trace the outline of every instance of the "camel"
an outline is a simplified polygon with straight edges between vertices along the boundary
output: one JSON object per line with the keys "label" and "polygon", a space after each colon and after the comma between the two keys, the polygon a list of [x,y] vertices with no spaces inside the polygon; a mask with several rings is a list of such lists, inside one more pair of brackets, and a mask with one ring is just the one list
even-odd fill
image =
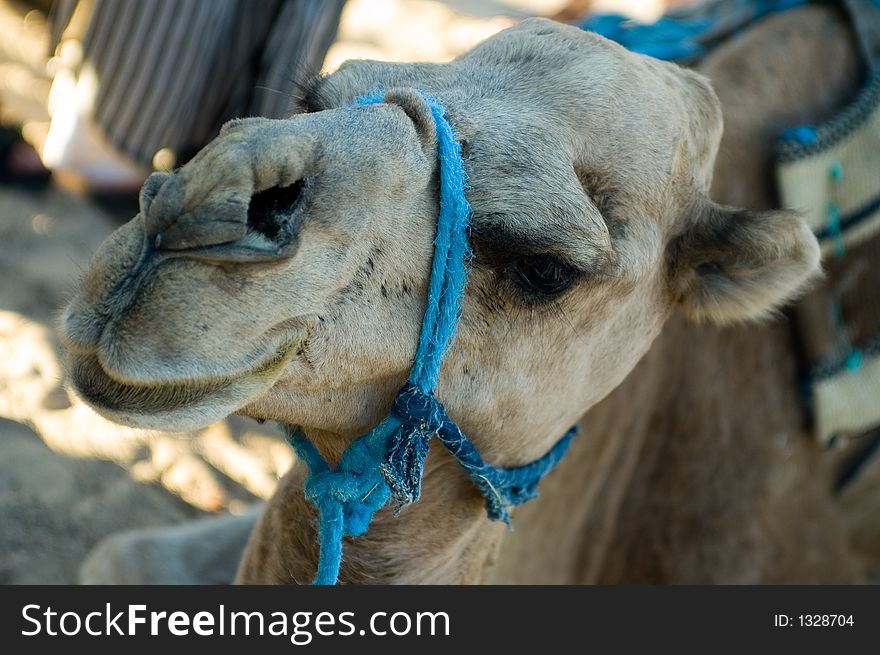
{"label": "camel", "polygon": [[[445,362],[437,394],[487,460],[507,467],[536,459],[581,416],[584,430],[566,461],[543,484],[540,498],[514,512],[514,531],[487,520],[478,492],[446,453],[431,446],[421,500],[396,516],[382,509],[367,535],[347,541],[341,581],[351,583],[851,581],[865,576],[865,558],[850,547],[846,521],[826,487],[833,465],[806,439],[788,374],[794,367],[784,325],[768,316],[803,290],[820,268],[816,241],[798,214],[773,208],[765,136],[793,118],[827,115],[851,95],[859,72],[850,35],[832,9],[808,8],[767,20],[715,53],[703,66],[722,101],[703,75],[631,53],[599,36],[536,18],[503,31],[447,65],[350,62],[316,84],[308,98],[310,112],[281,121],[239,119],[179,172],[151,177],[141,194],[141,213],[102,245],[61,323],[72,387],[101,414],[124,424],[168,430],[193,429],[233,412],[302,426],[330,461],[382,417],[409,369],[423,307],[436,210],[434,134],[419,88],[442,100],[462,143],[469,177],[475,254],[456,345]],[[242,583],[304,583],[312,579],[317,561],[313,509],[302,495],[303,467],[294,466],[265,508],[242,517],[114,538],[99,547],[82,568],[84,581],[168,582],[169,559],[203,558],[208,543],[227,553],[244,552],[235,579]],[[737,74],[780,39],[804,55],[778,60],[773,78]],[[383,88],[382,105],[353,107],[356,97]],[[827,80],[821,98],[808,80]]]}

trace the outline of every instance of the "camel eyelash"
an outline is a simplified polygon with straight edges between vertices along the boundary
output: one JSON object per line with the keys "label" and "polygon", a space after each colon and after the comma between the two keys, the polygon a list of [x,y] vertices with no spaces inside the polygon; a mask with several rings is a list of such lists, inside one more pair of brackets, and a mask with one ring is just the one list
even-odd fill
{"label": "camel eyelash", "polygon": [[304,113],[312,113],[321,111],[328,108],[329,103],[322,93],[321,88],[323,82],[326,76],[319,73],[309,73],[292,79],[296,93],[292,95],[297,111]]}

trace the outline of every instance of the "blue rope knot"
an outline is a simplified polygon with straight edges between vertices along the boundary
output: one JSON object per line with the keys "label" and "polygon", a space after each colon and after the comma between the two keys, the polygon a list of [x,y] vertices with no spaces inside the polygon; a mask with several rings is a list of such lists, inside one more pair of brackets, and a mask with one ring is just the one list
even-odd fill
{"label": "blue rope knot", "polygon": [[426,393],[410,382],[406,382],[400,390],[394,400],[391,413],[404,422],[418,423],[428,428],[432,428],[435,433],[443,424],[444,413],[433,393]]}
{"label": "blue rope knot", "polygon": [[396,395],[390,415],[400,423],[389,435],[384,460],[380,468],[398,505],[397,513],[403,506],[419,500],[425,460],[428,453],[430,439],[443,425],[445,413],[432,393],[426,393],[408,381]]}
{"label": "blue rope knot", "polygon": [[334,503],[341,506],[344,534],[357,537],[365,532],[373,515],[385,502],[382,492],[382,479],[372,474],[359,474],[346,471],[328,470],[309,477],[304,484],[305,495],[318,507],[327,511]]}

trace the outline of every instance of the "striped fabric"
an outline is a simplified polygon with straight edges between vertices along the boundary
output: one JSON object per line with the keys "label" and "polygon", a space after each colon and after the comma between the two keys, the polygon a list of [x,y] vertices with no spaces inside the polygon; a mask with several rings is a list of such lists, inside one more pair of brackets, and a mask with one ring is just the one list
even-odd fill
{"label": "striped fabric", "polygon": [[177,154],[178,163],[185,160],[215,136],[223,122],[234,117],[255,115],[278,118],[288,113],[291,98],[309,76],[319,71],[326,53],[334,39],[345,0],[102,0],[56,0],[51,15],[53,48],[69,38],[81,41],[83,57],[80,66],[94,68],[99,81],[94,120],[111,143],[136,161],[149,166],[156,151],[166,148]]}

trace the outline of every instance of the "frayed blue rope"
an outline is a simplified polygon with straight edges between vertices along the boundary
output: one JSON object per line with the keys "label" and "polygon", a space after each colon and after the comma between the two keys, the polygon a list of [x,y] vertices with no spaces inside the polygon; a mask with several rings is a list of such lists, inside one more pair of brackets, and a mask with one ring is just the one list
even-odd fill
{"label": "frayed blue rope", "polygon": [[431,393],[437,383],[443,358],[453,342],[467,279],[467,265],[471,255],[467,234],[471,211],[465,193],[467,180],[459,143],[441,105],[429,96],[424,96],[432,112],[436,128],[440,182],[439,202],[440,210],[430,282],[428,303],[423,321],[418,348],[410,375],[409,381],[425,394]]}
{"label": "frayed blue rope", "polygon": [[[451,125],[447,120],[444,107],[429,95],[422,93],[434,120],[436,132],[440,181],[440,211],[434,245],[434,252],[430,277],[428,301],[423,320],[417,350],[409,378],[410,382],[424,393],[430,393],[437,384],[442,360],[453,341],[467,279],[467,264],[471,256],[467,233],[470,220],[470,207],[465,194],[467,179],[462,160],[461,148]],[[363,106],[381,103],[383,95],[380,91],[359,98],[356,105]]]}
{"label": "frayed blue rope", "polygon": [[444,417],[443,423],[437,434],[440,441],[466,471],[479,488],[485,498],[487,513],[490,519],[503,521],[509,524],[510,518],[507,508],[525,503],[537,496],[537,487],[541,481],[564,457],[574,436],[578,435],[579,427],[575,425],[541,458],[523,466],[512,468],[495,467],[484,462],[473,444],[463,433],[456,423],[448,417],[440,404],[435,400]]}
{"label": "frayed blue rope", "polygon": [[[336,468],[332,469],[299,428],[288,428],[288,437],[297,454],[308,465],[309,473],[304,486],[305,495],[318,508],[320,556],[315,585],[332,585],[337,581],[342,557],[342,540],[344,536],[358,536],[366,532],[374,514],[393,497],[400,501],[393,488],[399,483],[387,458],[398,452],[401,457],[412,457],[418,460],[418,485],[420,485],[429,438],[434,434],[470,476],[485,498],[487,515],[493,520],[510,521],[509,508],[536,498],[538,485],[565,455],[579,427],[574,426],[541,458],[521,467],[507,468],[495,467],[486,463],[475,447],[432,394],[425,394],[408,382],[396,397],[392,414],[367,434],[354,441],[344,452]],[[401,425],[424,426],[417,450],[408,452],[404,441],[397,450],[386,447]]]}
{"label": "frayed blue rope", "polygon": [[[435,121],[440,181],[439,212],[426,308],[409,380],[395,397],[391,414],[376,427],[350,444],[333,469],[299,428],[288,427],[288,437],[298,456],[308,465],[309,473],[304,485],[305,495],[318,509],[320,556],[315,584],[335,584],[338,579],[342,556],[342,543],[344,536],[359,536],[367,530],[375,512],[394,498],[398,509],[419,499],[430,438],[435,434],[470,475],[486,499],[487,513],[491,519],[509,521],[508,508],[534,498],[539,481],[560,461],[577,429],[573,427],[543,458],[522,467],[506,469],[488,465],[433,395],[445,354],[452,345],[462,305],[470,251],[467,234],[471,210],[465,195],[466,179],[460,145],[440,103],[423,93]],[[381,92],[357,99],[360,106],[381,103]]]}

